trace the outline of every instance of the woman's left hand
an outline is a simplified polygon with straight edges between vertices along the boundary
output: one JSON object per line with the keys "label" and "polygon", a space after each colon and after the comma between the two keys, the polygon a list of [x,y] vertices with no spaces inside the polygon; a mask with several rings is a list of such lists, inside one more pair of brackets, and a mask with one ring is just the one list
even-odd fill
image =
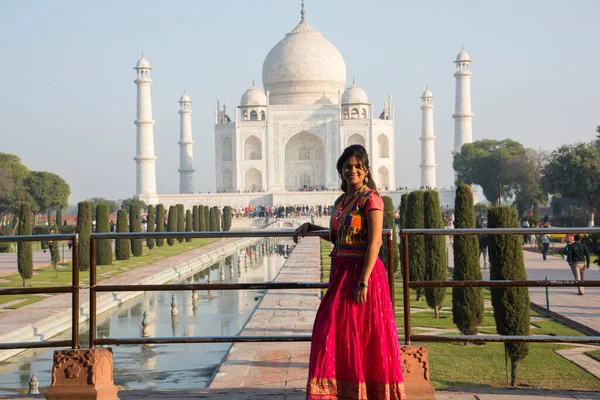
{"label": "woman's left hand", "polygon": [[365,304],[367,300],[367,294],[368,288],[364,287],[365,288],[357,287],[355,291],[355,301],[359,304]]}

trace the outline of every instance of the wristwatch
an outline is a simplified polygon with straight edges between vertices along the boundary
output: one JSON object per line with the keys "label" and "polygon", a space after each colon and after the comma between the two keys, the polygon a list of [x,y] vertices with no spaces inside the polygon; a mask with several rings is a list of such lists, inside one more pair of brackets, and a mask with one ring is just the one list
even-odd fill
{"label": "wristwatch", "polygon": [[361,282],[358,283],[358,287],[362,289],[363,288],[368,288],[368,285],[361,281]]}

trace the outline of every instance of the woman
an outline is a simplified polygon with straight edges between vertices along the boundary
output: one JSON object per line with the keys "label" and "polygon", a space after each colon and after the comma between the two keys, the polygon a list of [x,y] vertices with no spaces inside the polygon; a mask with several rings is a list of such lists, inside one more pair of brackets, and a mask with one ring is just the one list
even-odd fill
{"label": "woman", "polygon": [[[341,188],[345,192],[334,203],[329,232],[324,238],[331,241],[334,245],[329,286],[317,312],[313,329],[307,388],[307,399],[375,399],[404,400],[405,396],[396,326],[384,266],[378,255],[382,243],[383,203],[371,174],[367,153],[362,145],[352,145],[345,149],[337,163],[337,170],[342,180]],[[306,222],[298,228],[294,235],[294,241],[311,231],[327,229]]]}
{"label": "woman", "polygon": [[[547,255],[549,248],[551,238],[549,234],[545,233],[544,233],[540,235],[540,239],[542,246],[542,253],[543,259],[544,261],[548,261],[547,259]],[[545,228],[550,228],[550,224],[546,223]]]}

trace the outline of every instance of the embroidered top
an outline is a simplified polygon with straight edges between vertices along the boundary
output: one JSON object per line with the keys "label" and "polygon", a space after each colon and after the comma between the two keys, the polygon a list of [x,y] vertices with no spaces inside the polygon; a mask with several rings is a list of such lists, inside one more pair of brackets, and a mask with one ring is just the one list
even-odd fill
{"label": "embroidered top", "polygon": [[[335,247],[334,251],[337,256],[350,257],[364,257],[367,249],[368,241],[368,230],[367,213],[372,210],[383,210],[383,201],[376,190],[364,186],[354,194],[354,199],[348,205],[341,209],[343,195],[338,198],[334,204],[334,210],[332,214],[330,228],[330,236]],[[335,215],[341,215],[338,220]]]}

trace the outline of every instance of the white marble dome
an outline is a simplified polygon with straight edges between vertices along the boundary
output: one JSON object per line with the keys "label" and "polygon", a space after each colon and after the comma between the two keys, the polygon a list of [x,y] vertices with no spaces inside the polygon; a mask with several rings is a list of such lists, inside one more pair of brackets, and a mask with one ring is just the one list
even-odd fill
{"label": "white marble dome", "polygon": [[270,91],[270,104],[314,104],[325,95],[337,103],[338,92],[344,89],[346,81],[346,67],[343,57],[336,47],[307,23],[304,18],[300,23],[278,43],[269,52],[263,64],[262,76],[265,90]]}
{"label": "white marble dome", "polygon": [[469,57],[468,53],[465,52],[463,48],[460,53],[457,56],[455,62],[458,62],[471,61],[470,57]]}
{"label": "white marble dome", "polygon": [[143,56],[137,61],[136,68],[138,69],[142,68],[149,69],[151,68],[149,63]]}
{"label": "white marble dome", "polygon": [[240,106],[250,106],[255,105],[266,106],[267,102],[266,96],[264,92],[254,85],[252,85],[242,96],[240,102]]}
{"label": "white marble dome", "polygon": [[180,101],[181,102],[189,102],[191,101],[190,97],[187,93],[187,92],[184,91],[184,94],[181,96]]}
{"label": "white marble dome", "polygon": [[421,97],[424,98],[434,97],[433,96],[433,95],[432,91],[428,88],[426,88],[426,89],[423,93]]}
{"label": "white marble dome", "polygon": [[345,90],[342,96],[342,104],[368,103],[368,97],[365,91],[361,87],[354,83],[349,88]]}

